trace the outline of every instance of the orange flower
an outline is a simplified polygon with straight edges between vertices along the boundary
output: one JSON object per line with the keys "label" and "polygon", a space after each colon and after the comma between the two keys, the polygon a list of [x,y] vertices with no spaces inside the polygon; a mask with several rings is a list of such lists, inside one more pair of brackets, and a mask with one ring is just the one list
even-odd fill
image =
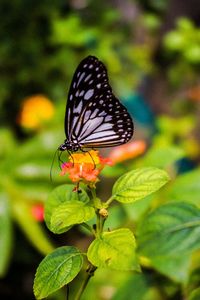
{"label": "orange flower", "polygon": [[68,174],[71,181],[75,183],[83,182],[88,185],[92,187],[96,184],[95,183],[99,181],[98,176],[106,164],[111,166],[111,162],[110,159],[105,159],[100,157],[98,151],[91,150],[91,151],[80,153],[72,153],[69,158],[70,162],[65,163],[62,165],[62,169],[61,174],[62,175]]}
{"label": "orange flower", "polygon": [[54,113],[54,107],[52,103],[48,98],[43,95],[35,95],[30,97],[29,97],[24,100],[22,106],[20,113],[17,119],[18,123],[25,128],[30,129],[38,129],[44,121],[51,119]]}
{"label": "orange flower", "polygon": [[134,141],[124,145],[118,147],[113,149],[110,153],[109,156],[115,164],[129,159],[134,158],[144,153],[146,149],[146,145],[145,141],[139,140],[138,141]]}

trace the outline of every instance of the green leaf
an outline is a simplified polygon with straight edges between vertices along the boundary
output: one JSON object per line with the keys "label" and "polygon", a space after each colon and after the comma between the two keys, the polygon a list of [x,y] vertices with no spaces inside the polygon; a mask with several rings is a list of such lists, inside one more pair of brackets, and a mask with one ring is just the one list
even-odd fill
{"label": "green leaf", "polygon": [[179,255],[181,254],[177,253],[173,255],[171,255],[157,256],[152,258],[151,262],[154,268],[159,271],[159,272],[172,279],[173,281],[184,284],[187,283],[189,275],[190,266],[191,260],[190,261],[191,256],[186,253],[183,254],[185,255]]}
{"label": "green leaf", "polygon": [[189,296],[188,300],[199,300],[200,298],[200,287],[197,288],[191,292],[190,296]]}
{"label": "green leaf", "polygon": [[[45,207],[45,221],[47,226],[51,231],[51,221],[52,215],[59,205],[68,204],[69,204],[74,201],[79,201],[84,203],[88,203],[89,202],[89,198],[87,194],[84,190],[81,190],[81,194],[73,191],[74,187],[75,186],[70,184],[66,184],[57,187],[51,192],[46,202]],[[63,228],[58,231],[55,232],[57,233],[61,233],[65,232],[71,228],[71,226],[65,226],[67,227]]]}
{"label": "green leaf", "polygon": [[11,222],[10,209],[9,205],[8,200],[5,194],[1,193],[0,196],[0,255],[0,277],[4,277],[2,276],[5,275],[10,261],[12,244],[12,226]]}
{"label": "green leaf", "polygon": [[155,288],[155,284],[153,279],[153,275],[152,273],[148,274],[143,273],[141,274],[131,274],[124,283],[120,284],[118,285],[120,285],[116,292],[112,298],[112,300],[160,300],[162,299],[160,293],[159,295],[159,291]]}
{"label": "green leaf", "polygon": [[142,169],[137,169],[129,172],[125,174],[118,179],[114,185],[112,193],[112,197],[118,201],[124,203],[130,203],[138,200],[143,198],[148,195],[156,191],[169,181],[169,176],[165,171],[155,168],[140,168]]}
{"label": "green leaf", "polygon": [[167,195],[169,199],[183,201],[192,203],[198,205],[200,205],[200,196],[199,198],[200,192],[200,169],[196,169],[196,170],[188,172],[182,175],[178,176],[174,183],[169,187]]}
{"label": "green leaf", "polygon": [[129,229],[123,228],[110,232],[104,232],[101,237],[95,239],[91,244],[88,249],[88,260],[94,265],[98,267],[115,269],[116,270],[135,270],[139,271],[140,269],[137,260],[135,252],[136,245],[134,235]]}
{"label": "green leaf", "polygon": [[[123,209],[126,214],[126,219],[127,217],[129,221],[130,220],[136,222],[141,219],[141,217],[149,208],[151,204],[151,203],[155,198],[156,197],[152,194],[144,198],[139,201],[138,201],[131,203],[127,203],[123,204]],[[110,209],[109,207],[109,211],[110,213]],[[113,227],[108,227],[111,228]],[[126,221],[127,223],[127,220]]]}
{"label": "green leaf", "polygon": [[200,210],[196,207],[188,203],[180,202],[175,203],[169,203],[159,207],[149,214],[145,218],[138,228],[138,239],[139,245],[138,245],[140,253],[149,257],[152,257],[160,255],[166,255],[192,251],[200,247]]}
{"label": "green leaf", "polygon": [[41,253],[45,255],[53,251],[54,247],[49,239],[48,240],[47,234],[42,225],[35,220],[31,212],[31,203],[27,202],[26,199],[23,199],[19,201],[12,201],[11,206],[12,204],[12,210],[13,216],[16,222],[17,222],[21,229],[23,231],[27,238],[36,249]]}
{"label": "green leaf", "polygon": [[94,217],[95,213],[95,211],[93,207],[83,202],[79,201],[73,201],[68,203],[59,205],[59,207],[54,210],[51,219],[51,231],[55,233],[58,233],[66,228],[76,224],[80,224],[84,222],[86,222]]}
{"label": "green leaf", "polygon": [[149,150],[145,156],[142,161],[144,167],[145,166],[152,166],[160,168],[164,168],[174,163],[179,159],[183,158],[184,156],[184,151],[178,147],[172,146],[158,147],[157,145],[155,146]]}
{"label": "green leaf", "polygon": [[34,292],[36,299],[42,299],[46,297],[50,294],[54,292],[70,282],[76,277],[80,270],[82,266],[83,262],[83,257],[78,249],[74,247],[65,246],[57,249],[45,257],[42,261],[37,269],[34,282]]}
{"label": "green leaf", "polygon": [[145,218],[138,227],[137,236],[138,234],[138,252],[142,255],[148,257],[151,261],[152,265],[158,270],[173,279],[179,282],[184,282],[187,280],[189,269],[189,255],[195,250],[200,248],[200,210],[193,205],[181,202],[177,202],[175,203],[169,203],[159,207],[149,214]]}

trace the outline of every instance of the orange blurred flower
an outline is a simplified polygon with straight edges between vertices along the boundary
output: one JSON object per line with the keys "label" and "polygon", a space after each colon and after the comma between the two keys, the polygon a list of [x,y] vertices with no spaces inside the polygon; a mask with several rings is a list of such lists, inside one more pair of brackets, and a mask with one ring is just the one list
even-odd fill
{"label": "orange blurred flower", "polygon": [[92,150],[91,151],[80,153],[72,153],[69,158],[69,162],[63,164],[62,167],[61,175],[63,175],[68,174],[71,181],[75,183],[83,182],[91,187],[94,187],[95,183],[99,181],[98,176],[106,164],[107,165],[112,165],[112,163],[110,159],[101,158],[98,151]]}
{"label": "orange blurred flower", "polygon": [[198,85],[192,88],[187,91],[187,95],[190,100],[196,101],[200,101],[200,85]]}
{"label": "orange blurred flower", "polygon": [[43,95],[38,95],[40,94],[25,98],[22,105],[20,113],[17,119],[18,124],[19,124],[25,128],[30,129],[38,129],[44,121],[51,119],[54,113],[54,107],[52,103],[48,98]]}
{"label": "orange blurred flower", "polygon": [[137,140],[139,141],[134,141],[115,148],[110,152],[109,157],[112,159],[113,163],[118,163],[129,159],[134,158],[144,153],[146,149],[147,146],[145,141],[141,140]]}

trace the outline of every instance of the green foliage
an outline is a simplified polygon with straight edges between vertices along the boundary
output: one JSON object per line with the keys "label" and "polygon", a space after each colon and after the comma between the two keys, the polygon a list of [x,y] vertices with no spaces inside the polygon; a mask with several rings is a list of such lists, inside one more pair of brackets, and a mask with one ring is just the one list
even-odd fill
{"label": "green foliage", "polygon": [[72,281],[76,277],[79,272],[81,268],[83,263],[83,259],[81,254],[78,249],[74,247],[65,246],[59,248],[55,250],[50,254],[46,256],[40,264],[37,270],[34,285],[34,292],[37,299],[42,299],[48,296],[49,294],[54,292],[65,285]]}
{"label": "green foliage", "polygon": [[[24,97],[37,93],[43,93],[48,95],[52,99],[66,99],[66,83],[69,87],[73,71],[76,66],[82,58],[89,54],[97,55],[100,58],[107,64],[112,75],[115,87],[119,94],[132,90],[132,85],[136,86],[139,82],[143,75],[151,71],[151,53],[149,45],[141,45],[138,43],[126,42],[132,39],[132,31],[128,29],[126,23],[121,23],[121,17],[117,9],[107,3],[100,3],[98,8],[93,8],[93,2],[87,4],[87,12],[83,9],[74,9],[73,3],[58,1],[54,1],[50,4],[46,1],[41,2],[37,1],[28,3],[29,14],[27,14],[27,2],[14,0],[11,4],[4,0],[1,6],[1,23],[0,34],[2,42],[0,48],[0,52],[3,64],[3,70],[0,76],[0,95],[1,121],[15,120],[20,104]],[[121,74],[126,72],[127,76],[123,79],[123,85],[121,79]],[[16,76],[10,76],[11,73]],[[9,109],[11,104],[12,110]],[[94,6],[98,6],[97,2]],[[98,10],[98,17],[96,14]]]}
{"label": "green foliage", "polygon": [[177,24],[175,29],[171,31],[166,34],[163,40],[164,51],[166,51],[166,53],[170,58],[174,58],[174,64],[168,68],[168,72],[169,78],[172,83],[176,85],[180,85],[184,82],[189,82],[194,80],[197,75],[196,68],[194,68],[195,64],[197,67],[200,62],[200,32],[199,28],[194,25],[192,21],[188,18],[182,17],[177,20]]}
{"label": "green foliage", "polygon": [[[80,224],[89,229],[92,234],[94,239],[88,248],[87,257],[90,264],[87,270],[88,274],[83,285],[78,292],[77,299],[81,296],[86,285],[90,278],[98,268],[107,268],[124,271],[131,270],[136,272],[140,271],[140,267],[136,252],[136,243],[135,238],[131,230],[127,228],[122,228],[111,231],[104,231],[104,224],[108,214],[107,210],[114,199],[120,202],[128,203],[139,200],[156,191],[169,181],[169,177],[165,171],[154,168],[142,168],[126,173],[117,180],[113,188],[113,196],[104,203],[96,196],[94,188],[88,187],[91,197],[84,190],[80,189],[79,192],[75,191],[72,185],[63,185],[56,188],[52,191],[46,204],[45,213],[45,218],[48,228],[55,233],[62,233],[67,231],[76,224]],[[75,277],[80,270],[82,262],[79,252],[72,247],[61,247],[50,254],[46,256],[38,268],[34,283],[34,292],[37,299],[41,299],[45,297],[69,282]],[[92,226],[87,222],[94,217],[96,213],[96,224]],[[78,262],[67,262],[75,256]],[[54,284],[55,276],[59,276]],[[71,249],[76,252],[71,254]],[[64,250],[64,258],[62,257]]]}
{"label": "green foliage", "polygon": [[200,288],[198,288],[193,291],[192,292],[189,297],[188,299],[191,300],[198,300],[200,297]]}
{"label": "green foliage", "polygon": [[135,238],[133,234],[130,230],[125,228],[120,228],[122,229],[115,230],[111,232],[104,232],[101,237],[95,239],[91,244],[88,249],[88,260],[94,265],[98,267],[108,268],[125,271],[126,270],[130,270],[139,271],[140,269],[137,261],[135,252],[136,246]]}
{"label": "green foliage", "polygon": [[[45,220],[48,227],[52,232],[57,233],[61,233],[66,231],[71,228],[71,225],[82,223],[84,221],[75,223],[81,216],[76,216],[76,210],[78,203],[80,208],[82,207],[82,211],[81,215],[84,213],[85,209],[84,204],[85,206],[89,202],[89,198],[86,192],[82,189],[80,194],[73,192],[74,185],[63,185],[54,189],[50,194],[46,203],[45,210]],[[65,214],[68,210],[68,214],[75,212],[75,215],[70,217],[73,219],[67,219],[66,214],[62,217],[66,220],[61,219],[55,215],[60,212],[62,214],[63,207],[65,210]],[[57,228],[56,224],[58,219],[60,224]],[[89,212],[93,213],[92,212],[89,208]],[[87,205],[86,208],[87,211]]]}
{"label": "green foliage", "polygon": [[139,252],[149,257],[160,256],[188,252],[193,251],[200,246],[198,236],[199,238],[200,222],[200,214],[199,209],[195,206],[188,203],[182,202],[176,202],[172,203],[169,203],[161,206],[156,209],[147,216],[140,225],[138,230],[139,248]]}
{"label": "green foliage", "polygon": [[142,161],[143,165],[150,166],[150,165],[156,167],[161,168],[165,168],[171,165],[178,160],[184,157],[184,150],[176,146],[160,146],[156,145],[150,149],[145,156]]}
{"label": "green foliage", "polygon": [[120,202],[125,203],[130,203],[139,200],[161,188],[161,187],[168,182],[169,178],[165,171],[160,170],[155,168],[144,168],[142,169],[138,169],[131,171],[124,175],[119,178],[116,182],[113,188],[112,194],[112,198]]}
{"label": "green foliage", "polygon": [[[156,289],[154,285],[152,275],[141,273],[142,274],[134,274],[130,276],[128,276],[127,280],[122,284],[112,298],[112,300],[147,300],[151,299],[158,300],[163,300],[161,293],[157,290]],[[133,287],[137,287],[138,288],[133,288]]]}
{"label": "green foliage", "polygon": [[[14,226],[15,222],[32,247],[46,257],[39,266],[35,281],[35,293],[37,298],[59,299],[50,294],[72,281],[72,296],[78,289],[75,277],[80,271],[81,279],[86,275],[82,270],[83,258],[81,252],[76,248],[68,246],[55,250],[48,233],[33,216],[32,209],[35,204],[45,204],[45,221],[48,229],[57,234],[67,233],[67,240],[83,248],[90,262],[86,273],[90,278],[98,266],[89,293],[84,292],[82,300],[109,298],[115,300],[163,300],[184,298],[191,300],[200,299],[199,284],[199,215],[200,175],[199,168],[178,175],[178,168],[182,169],[181,159],[185,158],[198,165],[199,159],[199,144],[195,137],[198,132],[198,114],[197,103],[188,101],[188,88],[198,85],[200,54],[200,30],[190,18],[177,18],[176,27],[162,37],[160,25],[165,27],[163,13],[169,21],[167,11],[168,1],[130,1],[122,7],[119,0],[115,7],[106,1],[23,1],[14,0],[10,2],[3,0],[0,7],[1,19],[0,34],[2,42],[0,46],[1,63],[0,86],[0,121],[5,127],[0,128],[0,175],[0,276],[4,277],[9,269],[11,260],[16,254],[16,240]],[[153,81],[156,74],[161,75],[162,85],[161,93],[157,95],[157,90],[153,89],[153,97],[159,97],[159,108],[152,107],[153,111],[170,111],[175,117],[164,116],[156,117],[156,132],[152,139],[149,134],[152,123],[145,126],[133,113],[138,136],[146,136],[150,145],[145,154],[140,157],[104,170],[99,191],[103,198],[107,198],[110,183],[117,177],[121,177],[114,183],[112,196],[103,202],[91,195],[91,190],[80,188],[81,193],[73,192],[73,186],[67,183],[52,170],[53,182],[48,179],[54,151],[64,138],[62,121],[64,114],[67,90],[75,68],[81,59],[89,54],[96,55],[107,64],[110,79],[116,95],[125,97],[141,86],[145,96],[152,92],[149,82]],[[36,93],[47,94],[56,104],[56,117],[48,124],[43,125],[36,131],[24,131],[15,123],[23,98]],[[75,241],[75,235],[80,228],[90,232],[89,237]],[[164,190],[158,191],[168,180],[167,172],[173,178]],[[108,210],[108,218],[100,214],[100,209]],[[105,181],[104,175],[111,178]],[[121,272],[130,269],[134,272]],[[85,249],[90,242],[89,250]],[[138,273],[141,266],[142,274]]]}
{"label": "green foliage", "polygon": [[185,202],[175,202],[162,205],[146,216],[146,217],[140,224],[138,231],[138,250],[140,254],[150,259],[152,265],[161,272],[165,274],[173,279],[184,283],[188,278],[189,265],[188,254],[191,254],[195,250],[200,248],[199,240],[200,222],[200,210],[195,206]]}
{"label": "green foliage", "polygon": [[168,190],[168,195],[169,199],[181,201],[185,201],[200,206],[200,196],[199,198],[200,192],[200,169],[198,168],[192,171],[191,171],[179,176],[173,183]]}
{"label": "green foliage", "polygon": [[[0,172],[1,176],[0,181],[0,197],[2,208],[1,210],[2,214],[0,219],[1,239],[1,253],[0,270],[1,276],[5,276],[12,258],[12,251],[15,247],[15,238],[12,237],[13,233],[12,229],[14,221],[19,226],[20,230],[25,236],[28,241],[36,250],[45,255],[52,251],[54,247],[43,227],[34,216],[32,212],[33,207],[38,204],[42,205],[51,189],[49,177],[50,167],[52,159],[52,155],[59,137],[56,132],[44,131],[23,143],[16,140],[9,129],[1,128],[0,133],[0,138],[2,145],[0,152],[1,163],[0,168]],[[62,181],[54,177],[55,184]]]}
{"label": "green foliage", "polygon": [[165,37],[164,42],[167,49],[172,52],[176,52],[183,56],[184,59],[190,63],[199,63],[200,61],[200,30],[194,26],[194,25],[191,20],[190,20],[186,18],[180,18],[177,23],[177,29],[168,33]]}
{"label": "green foliage", "polygon": [[10,258],[11,251],[13,239],[12,228],[11,216],[10,211],[9,202],[7,198],[7,195],[2,192],[0,194],[0,254],[1,252],[0,259],[0,278],[4,275],[7,270]]}
{"label": "green foliage", "polygon": [[70,203],[63,204],[54,210],[51,219],[51,231],[55,233],[58,233],[64,229],[72,225],[79,224],[86,222],[94,217],[95,213],[94,208],[86,203],[84,203],[80,201],[70,201]]}

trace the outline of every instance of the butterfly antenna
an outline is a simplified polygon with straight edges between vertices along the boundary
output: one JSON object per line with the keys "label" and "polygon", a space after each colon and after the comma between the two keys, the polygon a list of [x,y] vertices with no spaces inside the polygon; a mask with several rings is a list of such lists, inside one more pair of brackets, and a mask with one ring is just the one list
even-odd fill
{"label": "butterfly antenna", "polygon": [[57,149],[54,154],[53,157],[53,158],[50,169],[50,181],[52,182],[53,181],[52,174],[53,165],[54,165],[55,158],[58,153],[58,149]]}
{"label": "butterfly antenna", "polygon": [[62,169],[61,166],[61,164],[64,164],[64,162],[61,158],[61,156],[63,152],[64,151],[62,151],[58,152],[58,156],[57,154],[58,160],[58,164],[60,169]]}

